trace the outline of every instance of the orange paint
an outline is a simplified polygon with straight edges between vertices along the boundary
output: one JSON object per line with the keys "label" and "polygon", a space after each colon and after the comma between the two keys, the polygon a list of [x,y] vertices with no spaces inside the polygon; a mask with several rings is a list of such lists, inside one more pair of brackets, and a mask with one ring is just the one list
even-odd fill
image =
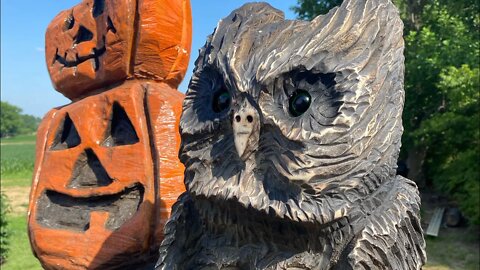
{"label": "orange paint", "polygon": [[71,99],[84,96],[93,90],[124,80],[128,77],[134,42],[134,25],[136,9],[136,0],[107,0],[104,5],[98,5],[94,7],[94,3],[102,3],[102,1],[86,0],[69,10],[63,11],[55,17],[48,27],[46,34],[46,63],[55,89]]}
{"label": "orange paint", "polygon": [[[55,89],[75,101],[70,104],[50,111],[41,123],[37,135],[36,162],[30,198],[28,223],[30,239],[33,251],[45,269],[134,269],[140,265],[144,266],[155,262],[159,245],[163,237],[163,229],[172,205],[184,190],[183,177],[183,166],[178,159],[180,140],[178,129],[184,95],[175,89],[182,80],[188,64],[191,39],[191,21],[189,1],[143,0],[138,1],[126,0],[86,0],[70,10],[61,12],[51,23],[47,31],[46,52],[47,64]],[[102,53],[98,55],[89,54],[93,50]]]}
{"label": "orange paint", "polygon": [[139,0],[137,8],[135,0],[85,0],[76,6],[57,15],[48,27],[46,35],[46,63],[55,89],[69,98],[75,100],[86,96],[110,85],[129,79],[149,79],[166,83],[175,88],[179,85],[185,74],[189,62],[191,41],[191,15],[190,2],[186,0]]}

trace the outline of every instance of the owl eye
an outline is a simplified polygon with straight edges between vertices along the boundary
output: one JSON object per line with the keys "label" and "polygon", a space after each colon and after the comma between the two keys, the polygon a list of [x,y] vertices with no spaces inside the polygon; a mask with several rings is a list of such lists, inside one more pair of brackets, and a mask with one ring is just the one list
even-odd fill
{"label": "owl eye", "polygon": [[229,108],[231,103],[231,96],[228,90],[224,88],[222,88],[214,94],[212,104],[212,108],[214,112],[218,113],[223,111]]}
{"label": "owl eye", "polygon": [[309,93],[307,91],[303,90],[297,90],[297,91],[293,93],[289,100],[289,110],[292,116],[297,117],[305,113],[310,106],[311,102],[311,97]]}

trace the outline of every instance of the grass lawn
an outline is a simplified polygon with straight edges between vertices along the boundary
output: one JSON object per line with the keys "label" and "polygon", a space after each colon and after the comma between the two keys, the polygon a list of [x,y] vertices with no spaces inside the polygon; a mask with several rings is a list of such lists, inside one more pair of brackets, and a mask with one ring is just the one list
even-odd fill
{"label": "grass lawn", "polygon": [[6,144],[21,143],[34,144],[36,140],[36,135],[21,135],[17,136],[8,138],[2,138],[1,141],[2,144]]}
{"label": "grass lawn", "polygon": [[428,264],[425,270],[461,269],[470,270],[476,270],[480,269],[480,253],[478,239],[478,231],[473,227],[471,228],[441,228],[439,237],[433,237],[427,236],[427,250]]}
{"label": "grass lawn", "polygon": [[0,266],[2,270],[31,270],[42,269],[39,262],[34,256],[31,250],[27,233],[26,212],[28,201],[29,189],[33,172],[33,167],[35,159],[35,135],[24,135],[11,138],[1,139],[0,150],[0,157],[1,187],[2,193],[6,194],[12,210],[7,214],[8,226],[8,231],[10,231],[9,246],[9,250],[6,263]]}
{"label": "grass lawn", "polygon": [[0,267],[3,270],[41,270],[42,268],[40,264],[33,254],[31,250],[28,238],[27,232],[26,215],[7,215],[8,224],[11,235],[9,241],[9,251],[6,263]]}

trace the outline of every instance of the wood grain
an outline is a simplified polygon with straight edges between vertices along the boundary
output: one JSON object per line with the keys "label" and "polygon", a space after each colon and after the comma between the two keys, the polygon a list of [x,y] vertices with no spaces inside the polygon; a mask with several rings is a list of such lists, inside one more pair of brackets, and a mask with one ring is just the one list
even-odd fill
{"label": "wood grain", "polygon": [[[420,200],[416,185],[411,181],[396,175],[396,165],[401,143],[402,127],[404,60],[403,25],[396,7],[388,0],[345,0],[340,7],[310,21],[285,20],[281,12],[264,3],[246,4],[223,19],[201,49],[184,103],[180,127],[182,142],[179,156],[185,167],[185,184],[187,190],[173,207],[171,218],[165,227],[165,239],[162,243],[157,269],[420,269],[425,262],[425,243],[420,222]],[[228,100],[226,106],[218,97]]]}

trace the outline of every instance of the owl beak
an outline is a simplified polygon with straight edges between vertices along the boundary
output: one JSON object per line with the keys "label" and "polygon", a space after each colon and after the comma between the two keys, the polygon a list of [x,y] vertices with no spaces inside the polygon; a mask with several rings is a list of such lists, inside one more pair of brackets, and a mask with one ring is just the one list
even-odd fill
{"label": "owl beak", "polygon": [[245,99],[243,103],[238,109],[234,112],[232,122],[234,137],[234,141],[236,150],[240,158],[245,160],[249,157],[251,153],[255,151],[258,145],[260,124],[258,111],[251,105],[249,101]]}

